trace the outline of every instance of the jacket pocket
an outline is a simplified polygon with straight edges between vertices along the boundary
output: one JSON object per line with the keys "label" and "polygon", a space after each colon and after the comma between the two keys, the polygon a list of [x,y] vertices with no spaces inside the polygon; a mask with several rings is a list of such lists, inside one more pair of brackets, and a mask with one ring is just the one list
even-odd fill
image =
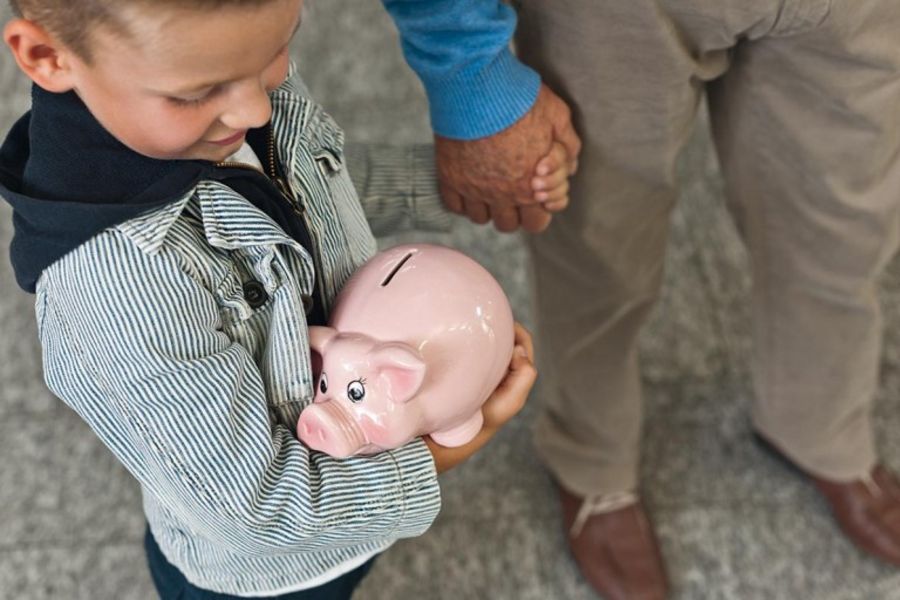
{"label": "jacket pocket", "polygon": [[228,324],[247,321],[259,312],[264,311],[271,302],[271,296],[265,285],[261,282],[249,277],[242,277],[235,269],[229,268],[214,290],[215,297],[220,307],[223,319],[223,323]]}
{"label": "jacket pocket", "polygon": [[307,127],[310,135],[309,140],[310,151],[321,174],[327,178],[336,177],[344,168],[344,133],[331,116],[317,107],[313,118]]}

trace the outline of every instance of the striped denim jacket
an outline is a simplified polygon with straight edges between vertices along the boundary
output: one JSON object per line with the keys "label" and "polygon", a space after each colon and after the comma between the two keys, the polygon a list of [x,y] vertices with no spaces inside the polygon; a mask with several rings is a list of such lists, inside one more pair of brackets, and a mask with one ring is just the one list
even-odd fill
{"label": "striped denim jacket", "polygon": [[[375,251],[375,243],[345,165],[342,132],[321,108],[308,99],[302,82],[294,75],[272,95],[275,142],[317,249],[312,257],[266,215],[225,185],[205,180],[179,201],[103,231],[46,269],[37,284],[36,307],[46,381],[52,391],[79,414],[139,482],[150,527],[166,557],[197,586],[222,593],[246,596],[268,595],[317,585],[348,571],[400,538],[423,534],[440,510],[440,496],[432,458],[422,440],[373,457],[339,460],[307,450],[293,436],[296,419],[314,394],[304,307],[318,272],[326,308],[349,275]],[[435,193],[428,150],[383,148],[377,153],[353,155],[364,174],[361,184],[372,220],[384,226],[415,225],[424,220],[439,228],[446,224]],[[426,167],[421,179],[410,178],[409,162]],[[251,280],[266,290],[264,294],[244,294]]]}

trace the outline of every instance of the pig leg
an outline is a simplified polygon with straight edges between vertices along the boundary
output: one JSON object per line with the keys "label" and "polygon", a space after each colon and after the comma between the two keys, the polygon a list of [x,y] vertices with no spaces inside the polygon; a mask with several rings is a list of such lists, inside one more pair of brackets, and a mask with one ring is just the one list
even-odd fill
{"label": "pig leg", "polygon": [[483,415],[481,410],[477,410],[470,418],[458,425],[431,433],[430,436],[437,444],[447,447],[455,447],[463,445],[473,439],[481,429],[483,424]]}

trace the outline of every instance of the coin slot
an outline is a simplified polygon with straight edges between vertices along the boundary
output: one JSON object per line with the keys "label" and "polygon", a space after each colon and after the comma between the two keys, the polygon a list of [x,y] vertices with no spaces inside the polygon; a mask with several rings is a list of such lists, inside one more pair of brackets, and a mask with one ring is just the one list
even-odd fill
{"label": "coin slot", "polygon": [[408,260],[414,255],[411,251],[402,259],[388,275],[381,284],[382,288],[383,287],[387,286],[394,277]]}

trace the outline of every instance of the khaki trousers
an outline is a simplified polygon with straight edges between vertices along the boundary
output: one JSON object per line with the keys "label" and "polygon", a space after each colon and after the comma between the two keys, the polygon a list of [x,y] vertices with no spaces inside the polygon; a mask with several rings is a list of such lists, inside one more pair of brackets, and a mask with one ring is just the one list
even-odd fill
{"label": "khaki trousers", "polygon": [[547,233],[532,237],[541,374],[546,406],[535,430],[540,454],[562,485],[582,495],[635,488],[642,413],[636,338],[659,294],[669,219],[676,198],[675,161],[691,133],[703,93],[709,102],[715,143],[726,182],[728,207],[749,250],[753,272],[754,426],[806,471],[836,480],[857,478],[876,462],[869,410],[877,384],[881,331],[876,279],[897,248],[900,188],[900,1],[888,0],[522,0],[517,45],[520,56],[571,104],[584,147],[569,209],[555,218]]}

